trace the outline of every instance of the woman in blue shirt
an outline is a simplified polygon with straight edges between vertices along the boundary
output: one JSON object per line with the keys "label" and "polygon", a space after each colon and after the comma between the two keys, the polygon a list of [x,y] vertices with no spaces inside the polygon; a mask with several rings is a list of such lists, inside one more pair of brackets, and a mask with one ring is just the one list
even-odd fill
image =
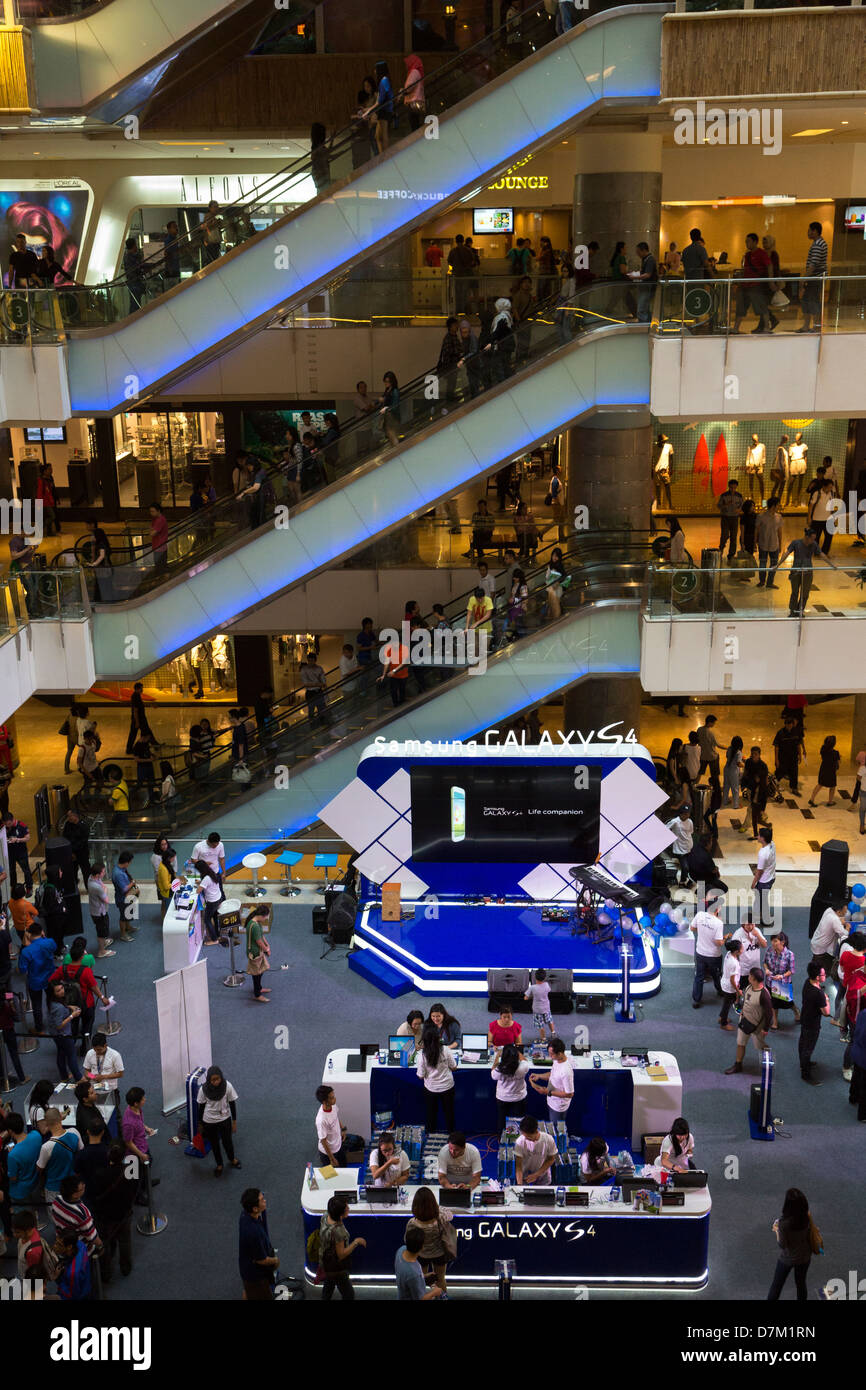
{"label": "woman in blue shirt", "polygon": [[378,153],[382,153],[388,148],[389,128],[394,116],[394,96],[387,61],[381,60],[375,64],[375,75],[377,86],[377,105],[375,113],[375,135]]}

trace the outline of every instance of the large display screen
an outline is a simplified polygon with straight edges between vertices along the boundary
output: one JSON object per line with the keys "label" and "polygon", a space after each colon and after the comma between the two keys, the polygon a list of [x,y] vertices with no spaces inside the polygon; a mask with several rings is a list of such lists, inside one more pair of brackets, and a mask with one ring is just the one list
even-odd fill
{"label": "large display screen", "polygon": [[412,858],[419,863],[581,863],[594,862],[598,853],[601,768],[574,764],[507,767],[456,762],[431,764],[411,769]]}
{"label": "large display screen", "polygon": [[502,234],[512,234],[514,227],[514,219],[513,208],[474,208],[473,213],[473,235]]}

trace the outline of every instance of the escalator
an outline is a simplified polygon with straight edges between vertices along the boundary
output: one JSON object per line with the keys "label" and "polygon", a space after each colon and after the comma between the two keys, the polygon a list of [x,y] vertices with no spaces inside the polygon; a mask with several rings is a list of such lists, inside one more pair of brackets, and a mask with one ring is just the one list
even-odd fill
{"label": "escalator", "polygon": [[185,0],[173,7],[158,0],[110,0],[104,4],[85,7],[83,15],[68,15],[68,6],[37,5],[35,23],[29,16],[29,8],[22,5],[22,21],[29,24],[40,111],[44,113],[76,115],[93,110],[105,97],[112,96],[135,76],[147,74],[151,88],[172,57],[206,31],[230,15],[244,9],[251,0]]}
{"label": "escalator", "polygon": [[[468,52],[438,71],[428,84],[428,118],[430,122],[354,171],[358,141],[350,130],[335,138],[324,161],[309,156],[259,187],[251,200],[224,212],[224,220],[240,228],[234,249],[129,316],[129,309],[148,297],[146,269],[134,283],[61,292],[57,297],[66,325],[71,414],[88,416],[111,413],[164,387],[267,323],[276,310],[304,302],[336,274],[362,262],[378,248],[488,182],[492,176],[606,106],[654,103],[659,94],[662,5],[635,6],[600,13],[509,67],[505,59],[507,29],[483,41],[481,63]],[[254,228],[257,207],[306,201],[262,231]]]}
{"label": "escalator", "polygon": [[[582,292],[554,315],[544,314],[516,331],[482,366],[493,375],[461,401],[459,388],[447,377],[439,378],[439,400],[430,401],[428,377],[400,396],[400,415],[387,425],[395,444],[383,436],[381,428],[356,426],[318,456],[319,473],[308,489],[272,471],[258,494],[266,514],[251,509],[246,517],[233,496],[207,508],[174,532],[172,553],[141,555],[102,574],[94,611],[95,666],[103,678],[125,678],[154,668],[187,649],[203,635],[222,630],[239,617],[455,495],[462,488],[567,427],[596,408],[649,405],[650,347],[645,325],[620,323],[623,306],[610,302],[611,288],[605,286]],[[508,345],[519,359],[517,373],[497,382],[494,375],[508,370]],[[135,638],[137,656],[133,668],[129,661],[130,637]],[[562,316],[571,313],[571,322],[563,329]]]}
{"label": "escalator", "polygon": [[[325,709],[307,708],[299,693],[275,705],[268,723],[251,733],[247,765],[253,778],[247,787],[233,781],[229,735],[220,735],[209,756],[190,765],[175,759],[176,794],[173,805],[145,804],[151,795],[146,785],[132,787],[130,835],[146,839],[168,828],[177,844],[187,833],[193,839],[216,819],[224,837],[242,831],[246,840],[261,835],[263,842],[298,831],[315,819],[321,806],[354,776],[360,751],[375,738],[432,740],[462,738],[507,721],[593,674],[634,675],[640,671],[639,602],[652,548],[650,535],[621,531],[579,537],[561,547],[569,580],[562,595],[560,618],[550,620],[547,573],[552,546],[539,554],[525,573],[528,596],[523,615],[516,617],[501,602],[493,619],[494,653],[479,660],[480,653],[460,649],[459,636],[465,629],[468,592],[445,606],[456,649],[449,662],[447,645],[428,666],[412,665],[405,703],[394,707],[377,663],[370,671],[329,682]],[[112,758],[103,767],[108,782],[120,771],[132,782],[133,761]],[[90,816],[100,810],[100,803],[83,799],[80,808]]]}

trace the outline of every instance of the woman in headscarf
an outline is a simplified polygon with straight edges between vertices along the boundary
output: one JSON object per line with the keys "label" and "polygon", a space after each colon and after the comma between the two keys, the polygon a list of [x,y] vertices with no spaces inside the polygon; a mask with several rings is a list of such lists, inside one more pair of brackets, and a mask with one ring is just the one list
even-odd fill
{"label": "woman in headscarf", "polygon": [[426,99],[424,85],[424,69],[422,60],[414,53],[405,57],[406,77],[402,93],[402,98],[407,111],[411,131],[417,130],[423,121],[426,110]]}
{"label": "woman in headscarf", "polygon": [[491,355],[491,375],[493,383],[502,382],[511,374],[511,365],[510,356],[514,323],[511,308],[511,301],[505,297],[495,300],[495,314],[490,327],[490,343],[487,349]]}
{"label": "woman in headscarf", "polygon": [[227,1082],[220,1068],[212,1065],[208,1070],[205,1081],[199,1091],[197,1100],[199,1129],[204,1139],[210,1142],[215,1161],[214,1177],[222,1176],[223,1169],[222,1146],[233,1168],[240,1169],[241,1165],[234,1152],[233,1135],[236,1131],[236,1111],[237,1093],[231,1083]]}

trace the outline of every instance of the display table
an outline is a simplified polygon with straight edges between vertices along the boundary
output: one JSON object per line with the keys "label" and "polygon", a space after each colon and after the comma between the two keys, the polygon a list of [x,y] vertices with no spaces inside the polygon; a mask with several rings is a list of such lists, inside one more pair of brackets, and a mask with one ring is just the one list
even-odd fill
{"label": "display table", "polygon": [[[73,1085],[61,1082],[56,1086],[48,1104],[61,1110],[63,1128],[75,1128],[77,1101]],[[117,1137],[119,1130],[119,1111],[116,1099],[117,1092],[107,1087],[97,1087],[96,1090],[98,1111],[111,1136]],[[29,1114],[32,1094],[28,1093],[23,1112]],[[68,1107],[69,1113],[63,1116],[64,1107]],[[82,1140],[86,1144],[86,1136],[82,1134]]]}
{"label": "display table", "polygon": [[202,949],[203,935],[203,924],[202,915],[197,906],[197,896],[190,908],[177,909],[174,895],[162,923],[163,941],[164,969],[168,973],[184,968],[196,962]]}
{"label": "display table", "polygon": [[[457,1235],[457,1260],[448,1268],[449,1287],[496,1285],[495,1261],[507,1259],[515,1262],[515,1285],[618,1287],[693,1290],[705,1287],[708,1275],[708,1238],[711,1201],[708,1189],[686,1190],[683,1206],[648,1214],[609,1200],[609,1188],[583,1188],[589,1195],[589,1207],[523,1206],[519,1189],[509,1188],[505,1206],[454,1211],[453,1222]],[[394,1258],[403,1241],[414,1189],[409,1186],[404,1201],[387,1206],[353,1202],[345,1219],[351,1238],[363,1237],[367,1244],[353,1255],[352,1283],[394,1288]],[[351,1188],[357,1180],[358,1169],[342,1169],[339,1176],[311,1191],[305,1174],[301,1198],[305,1241],[319,1225],[333,1191]],[[305,1275],[312,1280],[316,1271],[305,1262]]]}
{"label": "display table", "polygon": [[[664,1067],[668,1079],[652,1080],[644,1068],[623,1066],[620,1052],[602,1054],[601,1068],[594,1068],[592,1056],[570,1057],[575,1074],[575,1095],[567,1115],[568,1133],[581,1136],[630,1137],[632,1150],[640,1154],[642,1135],[666,1133],[672,1121],[682,1113],[682,1080],[676,1060],[671,1054],[649,1050],[649,1060]],[[339,1049],[329,1053],[321,1080],[335,1090],[341,1121],[350,1132],[371,1138],[373,1112],[391,1112],[397,1124],[423,1124],[425,1116],[424,1088],[414,1069],[379,1065],[378,1058],[368,1058],[365,1072],[349,1072],[346,1065],[351,1049]],[[498,1133],[495,1086],[490,1074],[490,1066],[460,1066],[455,1071],[456,1127],[469,1133]],[[546,1098],[529,1087],[524,1110],[540,1119],[547,1119]],[[533,1064],[532,1071],[547,1069]]]}

